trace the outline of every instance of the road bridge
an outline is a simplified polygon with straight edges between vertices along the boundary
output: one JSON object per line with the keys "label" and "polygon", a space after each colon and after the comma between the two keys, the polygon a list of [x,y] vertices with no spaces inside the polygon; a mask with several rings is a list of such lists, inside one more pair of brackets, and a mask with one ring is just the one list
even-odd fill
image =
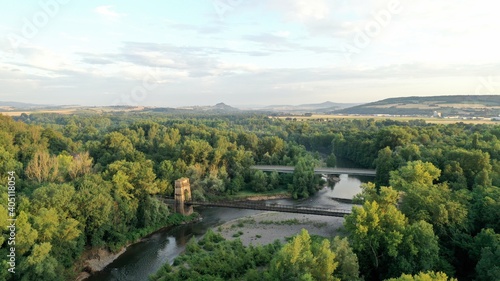
{"label": "road bridge", "polygon": [[[370,169],[346,168],[337,168],[321,167],[317,167],[313,169],[315,174],[336,174],[334,175],[346,174],[356,176],[375,176],[377,171]],[[295,167],[291,166],[266,165],[254,165],[250,167],[252,169],[271,172],[274,171],[281,173],[293,173]]]}

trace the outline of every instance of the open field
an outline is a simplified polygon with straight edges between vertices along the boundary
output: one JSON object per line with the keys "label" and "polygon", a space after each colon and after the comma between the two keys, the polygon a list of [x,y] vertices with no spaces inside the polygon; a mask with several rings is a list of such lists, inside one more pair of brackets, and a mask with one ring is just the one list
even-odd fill
{"label": "open field", "polygon": [[388,119],[393,120],[402,121],[419,120],[423,120],[428,123],[439,124],[451,124],[455,123],[476,124],[485,124],[500,125],[500,121],[492,121],[488,119],[481,120],[477,120],[451,119],[447,119],[419,117],[412,117],[382,116],[360,115],[340,116],[342,115],[313,115],[309,117],[303,116],[283,116],[277,117],[281,119],[291,118],[295,118],[299,121],[303,121],[311,119],[325,119],[323,120],[331,119],[329,120],[338,119],[363,119],[386,120]]}
{"label": "open field", "polygon": [[39,110],[33,111],[12,111],[0,112],[1,115],[12,116],[12,117],[19,116],[24,113],[28,114],[39,113],[46,113],[65,114],[72,114],[76,112],[76,109],[65,109],[63,110],[43,110],[37,111]]}
{"label": "open field", "polygon": [[96,113],[98,114],[110,112],[123,112],[140,111],[144,110],[144,107],[134,107],[125,109],[121,108],[119,109],[115,109],[111,107],[74,107],[76,108],[58,109],[53,110],[49,109],[43,109],[19,111],[3,111],[5,112],[0,111],[0,115],[2,115],[14,117],[19,116],[24,113],[29,114],[38,114],[43,113],[60,114],[67,115],[67,114],[90,113]]}
{"label": "open field", "polygon": [[477,104],[473,103],[469,104],[465,103],[463,104],[459,103],[439,104],[429,102],[425,103],[419,103],[397,104],[387,104],[367,106],[367,108],[388,108],[411,109],[421,109],[426,110],[424,109],[439,110],[445,108],[469,109],[481,109],[485,108],[496,109],[500,108],[500,106],[492,106],[484,104]]}

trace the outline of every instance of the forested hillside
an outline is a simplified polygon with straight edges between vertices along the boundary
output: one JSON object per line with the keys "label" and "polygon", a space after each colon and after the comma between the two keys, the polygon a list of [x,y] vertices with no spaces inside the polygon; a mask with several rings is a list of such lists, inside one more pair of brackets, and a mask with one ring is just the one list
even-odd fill
{"label": "forested hillside", "polygon": [[406,97],[390,98],[374,102],[356,106],[336,111],[336,113],[353,114],[361,114],[363,115],[372,114],[409,115],[432,116],[434,111],[440,112],[445,116],[470,116],[495,117],[500,114],[500,95],[451,95],[449,96],[434,96],[412,97]]}
{"label": "forested hillside", "polygon": [[[352,280],[339,273],[345,252],[351,251],[358,261],[359,276],[367,280],[380,280],[399,277],[403,274],[425,275],[426,271],[441,272],[468,280],[500,280],[500,127],[481,125],[429,125],[422,121],[405,122],[364,120],[335,120],[328,122],[295,122],[244,114],[221,116],[146,114],[124,114],[82,115],[33,114],[20,116],[17,121],[0,115],[0,166],[2,203],[8,200],[7,179],[9,171],[15,172],[17,226],[16,247],[16,274],[8,273],[8,263],[3,258],[0,280],[66,280],[76,275],[74,265],[86,248],[105,247],[115,250],[161,227],[179,223],[186,218],[170,214],[167,208],[156,196],[172,196],[174,180],[189,176],[194,197],[198,200],[215,200],[245,191],[260,192],[272,190],[285,190],[295,198],[308,197],[318,189],[319,178],[312,175],[312,168],[326,161],[332,165],[336,157],[347,158],[364,167],[377,168],[376,183],[366,185],[359,199],[363,203],[345,221],[347,236],[341,251],[320,239],[310,241],[305,232],[293,242],[297,244],[245,250],[238,244],[227,244],[211,236],[199,248],[193,240],[187,254],[215,251],[218,247],[235,249],[234,255],[245,255],[250,265],[241,264],[241,272],[233,274],[234,280],[268,278],[274,279],[284,270],[291,274],[287,280],[333,280],[337,278]],[[295,174],[285,175],[250,170],[252,164],[271,164],[296,166]],[[201,271],[194,264],[188,268],[200,276],[191,280],[228,280],[223,272]],[[311,257],[292,272],[285,268],[297,264],[297,248]],[[3,228],[0,255],[7,257],[9,229]],[[168,274],[177,274],[175,268],[158,273],[157,280],[169,280]],[[7,221],[7,205],[1,205],[0,220]],[[333,262],[319,265],[318,259]],[[280,252],[274,261],[269,255]]]}

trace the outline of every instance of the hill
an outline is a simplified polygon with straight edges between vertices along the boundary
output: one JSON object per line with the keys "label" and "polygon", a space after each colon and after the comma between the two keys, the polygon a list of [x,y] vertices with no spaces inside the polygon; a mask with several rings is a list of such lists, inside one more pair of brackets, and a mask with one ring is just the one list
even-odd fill
{"label": "hill", "polygon": [[181,110],[183,110],[199,112],[210,112],[223,113],[240,112],[240,109],[227,105],[226,104],[221,102],[213,106],[198,106],[180,107],[176,109]]}
{"label": "hill", "polygon": [[28,109],[43,108],[50,107],[53,105],[45,105],[26,103],[18,102],[4,101],[0,101],[0,111],[3,110],[8,111],[6,110],[23,109]]}
{"label": "hill", "polygon": [[337,103],[328,101],[321,103],[306,104],[296,105],[273,105],[267,106],[261,109],[264,110],[274,112],[299,113],[304,113],[308,112],[315,113],[329,113],[338,110],[359,105],[359,103]]}
{"label": "hill", "polygon": [[484,117],[492,117],[500,115],[500,95],[452,95],[450,96],[411,97],[390,98],[374,102],[360,105],[336,111],[336,113],[349,114],[376,114],[432,116],[435,111],[440,113],[444,116]]}

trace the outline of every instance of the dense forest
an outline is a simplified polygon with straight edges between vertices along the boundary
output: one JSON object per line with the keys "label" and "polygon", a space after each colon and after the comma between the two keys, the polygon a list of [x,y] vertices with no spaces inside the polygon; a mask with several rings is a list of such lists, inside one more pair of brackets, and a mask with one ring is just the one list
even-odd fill
{"label": "dense forest", "polygon": [[[116,113],[96,115],[25,114],[15,119],[0,115],[0,183],[2,202],[8,201],[8,172],[15,172],[17,229],[16,244],[16,274],[9,273],[7,260],[3,259],[0,280],[69,280],[81,269],[74,266],[86,249],[100,247],[116,250],[159,228],[191,219],[170,213],[158,196],[172,196],[174,181],[182,176],[190,179],[193,197],[198,200],[229,198],[241,192],[287,191],[296,199],[311,196],[322,183],[313,173],[313,166],[324,165],[334,166],[336,158],[341,157],[377,171],[375,182],[366,184],[357,199],[360,203],[345,220],[346,238],[327,238],[311,237],[304,231],[284,245],[277,244],[244,248],[238,241],[224,241],[218,234],[208,233],[201,241],[190,241],[184,256],[179,257],[173,266],[167,265],[151,279],[156,280],[350,280],[368,280],[445,280],[454,276],[464,280],[500,280],[500,127],[483,125],[432,125],[418,120],[409,122],[362,120],[342,120],[294,122],[254,115],[185,115]],[[268,173],[249,169],[253,164],[274,164],[296,166],[293,174]],[[9,228],[3,228],[0,255],[8,256]],[[0,210],[0,220],[8,220],[8,205],[3,203]]]}

